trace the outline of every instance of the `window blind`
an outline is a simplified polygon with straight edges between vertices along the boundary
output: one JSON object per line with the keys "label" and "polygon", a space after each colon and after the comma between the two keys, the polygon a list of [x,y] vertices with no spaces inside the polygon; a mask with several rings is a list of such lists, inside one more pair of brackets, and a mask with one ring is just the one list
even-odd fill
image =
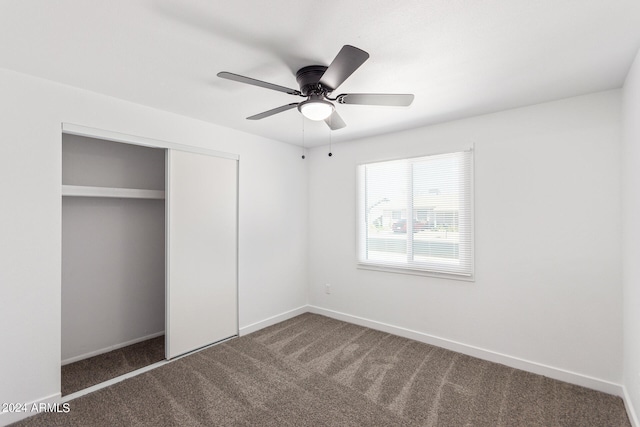
{"label": "window blind", "polygon": [[413,270],[448,275],[473,276],[473,229],[472,150],[358,165],[359,218],[358,235],[358,262],[364,265]]}

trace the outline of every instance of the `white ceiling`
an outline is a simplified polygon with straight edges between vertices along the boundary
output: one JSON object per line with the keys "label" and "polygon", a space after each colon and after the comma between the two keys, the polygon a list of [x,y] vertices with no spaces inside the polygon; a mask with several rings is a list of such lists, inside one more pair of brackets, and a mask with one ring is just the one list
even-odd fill
{"label": "white ceiling", "polygon": [[[18,71],[293,144],[302,145],[303,123],[306,147],[349,140],[588,93],[620,87],[640,45],[640,0],[340,0],[207,1],[203,0],[1,0],[0,5],[0,67]],[[348,127],[330,133],[326,124],[304,120],[295,109],[258,121],[245,121],[247,117],[303,98],[217,78],[218,71],[228,71],[296,89],[295,70],[307,65],[328,65],[345,43],[367,50],[371,58],[335,92],[415,93],[415,102],[409,107],[336,106]]]}

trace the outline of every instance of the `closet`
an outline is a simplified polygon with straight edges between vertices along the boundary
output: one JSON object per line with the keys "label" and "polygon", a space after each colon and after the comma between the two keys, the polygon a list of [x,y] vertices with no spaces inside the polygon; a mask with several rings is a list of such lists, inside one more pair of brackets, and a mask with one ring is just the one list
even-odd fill
{"label": "closet", "polygon": [[237,277],[237,214],[238,156],[63,123],[62,146],[62,366],[133,344],[164,336],[164,357],[170,359],[238,334]]}

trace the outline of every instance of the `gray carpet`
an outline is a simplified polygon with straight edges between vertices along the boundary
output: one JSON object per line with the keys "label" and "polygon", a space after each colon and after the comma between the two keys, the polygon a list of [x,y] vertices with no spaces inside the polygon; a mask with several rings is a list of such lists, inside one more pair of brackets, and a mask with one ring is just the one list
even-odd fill
{"label": "gray carpet", "polygon": [[293,319],[199,352],[115,385],[71,401],[69,413],[45,413],[20,422],[20,426],[389,426],[629,426],[623,403],[620,398],[474,358],[432,346],[313,314],[304,314]]}
{"label": "gray carpet", "polygon": [[63,366],[61,372],[62,394],[64,396],[100,383],[165,359],[164,348],[164,335],[96,356]]}

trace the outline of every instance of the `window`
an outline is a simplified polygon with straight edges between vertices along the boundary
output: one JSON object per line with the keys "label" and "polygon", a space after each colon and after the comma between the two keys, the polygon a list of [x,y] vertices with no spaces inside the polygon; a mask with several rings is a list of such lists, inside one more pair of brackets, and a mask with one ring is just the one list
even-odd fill
{"label": "window", "polygon": [[473,231],[472,150],[458,152],[358,165],[359,216],[358,221],[358,262],[362,267],[409,272],[470,279],[473,275]]}

